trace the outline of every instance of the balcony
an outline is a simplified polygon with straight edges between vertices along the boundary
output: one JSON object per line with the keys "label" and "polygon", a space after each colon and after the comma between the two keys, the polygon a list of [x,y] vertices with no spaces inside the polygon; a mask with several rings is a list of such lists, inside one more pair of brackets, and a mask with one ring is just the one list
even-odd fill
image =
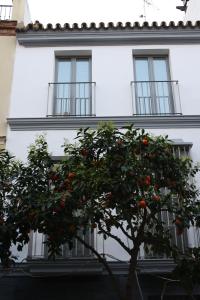
{"label": "balcony", "polygon": [[[46,240],[46,236],[40,233],[36,232],[35,233],[31,233],[28,251],[28,260],[40,260],[42,259],[47,260],[48,256],[48,249],[45,243]],[[56,258],[64,260],[72,258],[87,259],[94,257],[93,256],[93,255],[89,249],[87,248],[82,244],[76,240],[75,239],[74,244],[72,249],[69,249],[69,248],[68,244],[63,245],[61,249],[60,255]],[[88,231],[84,236],[82,233],[82,237],[87,244],[93,245],[94,243],[94,234],[90,231]]]}
{"label": "balcony", "polygon": [[95,90],[96,82],[57,82],[55,83],[49,83],[48,98],[47,112],[47,116],[64,116],[62,117],[75,116],[83,117],[90,116],[94,116],[96,111],[95,104],[96,106],[95,99]]}
{"label": "balcony", "polygon": [[133,115],[156,115],[160,116],[179,115],[182,113],[180,99],[179,88],[178,81],[132,81],[131,86],[133,106]]}
{"label": "balcony", "polygon": [[[176,246],[183,254],[188,247],[199,247],[200,243],[200,230],[196,227],[191,226],[190,229],[184,231],[183,235],[178,235],[176,229],[175,225],[169,225],[170,219],[173,216],[167,212],[162,212],[161,219],[166,222],[166,228],[170,231],[172,244]],[[33,231],[30,235],[30,240],[28,248],[28,261],[35,261],[42,260],[46,261],[48,258],[48,249],[45,243],[46,239],[46,236],[37,232],[33,233]],[[58,260],[83,259],[85,260],[95,258],[92,252],[82,244],[75,239],[72,249],[69,249],[68,243],[62,246],[60,256],[57,257]],[[108,259],[112,258],[112,260],[120,260],[120,247],[117,258],[113,256],[106,244],[102,236],[99,235],[94,232],[88,231],[86,235],[81,235],[85,242],[93,246],[104,257]],[[155,254],[150,248],[148,253],[142,245],[138,256],[138,260],[165,260],[168,258],[164,255]]]}
{"label": "balcony", "polygon": [[0,20],[10,20],[12,15],[12,10],[13,6],[11,5],[0,5]]}

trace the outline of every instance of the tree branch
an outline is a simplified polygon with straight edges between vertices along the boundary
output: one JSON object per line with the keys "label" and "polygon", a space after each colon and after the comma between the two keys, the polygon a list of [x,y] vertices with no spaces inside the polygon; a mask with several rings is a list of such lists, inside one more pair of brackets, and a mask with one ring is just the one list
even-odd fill
{"label": "tree branch", "polygon": [[130,255],[131,255],[131,250],[122,242],[120,238],[119,238],[113,234],[109,232],[104,229],[103,228],[100,223],[98,223],[99,229],[106,235],[112,238],[117,241],[126,252]]}
{"label": "tree branch", "polygon": [[135,242],[135,237],[134,228],[131,222],[131,219],[127,218],[127,222],[130,228],[133,242]]}
{"label": "tree branch", "polygon": [[147,209],[145,208],[142,222],[139,228],[136,239],[137,240],[136,245],[136,247],[139,247],[141,243],[142,238],[144,234],[144,228],[146,223],[147,217]]}
{"label": "tree branch", "polygon": [[99,262],[103,264],[103,265],[107,271],[110,277],[111,277],[112,283],[120,300],[123,300],[123,298],[121,294],[121,291],[114,275],[107,261],[103,258],[102,257],[95,249],[95,248],[90,245],[91,244],[86,243],[84,239],[83,239],[79,236],[75,236],[75,238],[79,241],[87,248],[92,251],[97,258],[98,258]]}
{"label": "tree branch", "polygon": [[[126,237],[130,239],[130,240],[134,240],[134,235],[133,237],[127,233],[128,232],[124,229],[123,225],[120,224],[120,222],[117,222],[117,223],[119,227]],[[111,214],[109,211],[105,210],[104,211],[108,216],[113,218],[112,212]],[[129,224],[128,225],[131,227]]]}
{"label": "tree branch", "polygon": [[124,230],[123,224],[122,226],[119,222],[118,225],[119,223],[119,227],[126,237],[130,239],[132,241],[134,241],[134,235],[133,237],[129,235],[125,229]]}

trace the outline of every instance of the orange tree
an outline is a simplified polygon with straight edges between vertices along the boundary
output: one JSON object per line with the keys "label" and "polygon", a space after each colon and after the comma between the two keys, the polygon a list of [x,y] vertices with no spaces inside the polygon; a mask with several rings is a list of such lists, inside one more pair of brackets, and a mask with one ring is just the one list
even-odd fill
{"label": "orange tree", "polygon": [[8,266],[11,259],[10,260],[11,253],[10,249],[12,241],[15,241],[17,237],[17,228],[14,223],[7,221],[8,217],[9,203],[10,205],[9,197],[13,190],[14,182],[16,182],[20,172],[21,166],[15,160],[8,152],[2,150],[0,153],[0,258],[1,262],[4,266]]}
{"label": "orange tree", "polygon": [[4,267],[9,267],[16,257],[12,256],[11,245],[16,245],[18,252],[22,250],[24,245],[29,242],[29,234],[31,230],[38,230],[43,221],[40,216],[44,208],[46,202],[50,195],[49,172],[53,163],[50,156],[47,151],[47,144],[42,136],[30,148],[26,163],[19,162],[5,150],[0,150],[0,259]]}
{"label": "orange tree", "polygon": [[[15,180],[17,188],[7,194],[8,207],[3,221],[8,225],[12,223],[18,228],[17,233],[11,234],[8,242],[18,244],[19,251],[28,240],[28,233],[32,230],[37,230],[47,235],[47,244],[50,256],[54,256],[59,253],[60,246],[67,242],[73,248],[73,239],[76,238],[93,252],[104,265],[111,276],[119,295],[120,299],[130,300],[134,299],[133,283],[137,266],[137,260],[141,245],[155,253],[177,258],[183,253],[172,242],[168,225],[159,217],[163,211],[168,211],[172,216],[170,220],[176,228],[177,234],[181,235],[190,225],[199,225],[199,212],[198,191],[192,179],[199,170],[188,157],[180,158],[174,156],[172,143],[164,136],[155,137],[150,135],[143,130],[136,129],[132,126],[119,130],[109,125],[102,125],[97,130],[83,129],[78,132],[75,144],[65,145],[65,158],[55,167],[47,149],[47,145],[44,139],[40,139],[30,149],[27,164],[20,167],[21,175]],[[94,230],[105,239],[113,239],[130,257],[125,293],[120,292],[108,263],[92,245],[86,243],[79,232],[93,231]],[[129,239],[129,244],[123,241]]]}

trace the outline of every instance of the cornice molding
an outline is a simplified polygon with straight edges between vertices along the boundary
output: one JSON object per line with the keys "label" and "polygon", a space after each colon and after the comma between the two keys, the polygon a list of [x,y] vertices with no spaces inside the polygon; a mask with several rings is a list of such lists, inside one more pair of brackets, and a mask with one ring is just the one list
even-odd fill
{"label": "cornice molding", "polygon": [[112,122],[118,127],[126,126],[133,123],[136,127],[143,128],[153,129],[178,128],[200,128],[200,115],[182,115],[180,116],[118,116],[96,117],[57,117],[35,118],[8,118],[7,121],[10,127],[11,131],[31,131],[54,130],[74,130],[87,127],[96,128],[100,122]]}
{"label": "cornice molding", "polygon": [[200,28],[190,29],[180,29],[182,28],[174,29],[170,28],[168,29],[163,28],[159,29],[125,30],[117,31],[110,30],[104,31],[60,31],[35,31],[23,33],[17,33],[17,39],[20,45],[31,47],[32,46],[50,46],[73,45],[121,45],[128,44],[141,45],[139,44],[145,45],[160,44],[158,45],[173,44],[195,44],[200,43]]}
{"label": "cornice molding", "polygon": [[31,23],[26,26],[18,25],[16,31],[19,44],[25,46],[47,46],[76,45],[109,45],[132,44],[136,45],[139,44],[147,45],[158,44],[167,44],[200,43],[200,21],[195,22],[194,25],[190,20],[186,23],[181,21],[176,24],[173,22],[169,22],[169,24],[162,22],[158,25],[155,21],[151,24],[147,22],[141,24],[138,22],[133,23],[129,22],[123,23],[119,22],[115,25],[111,22],[106,25],[102,22],[98,24],[92,23],[89,25],[85,23],[79,24],[75,23],[71,25],[67,23],[62,26],[59,23],[54,26],[50,23],[45,26],[36,20],[35,24]]}

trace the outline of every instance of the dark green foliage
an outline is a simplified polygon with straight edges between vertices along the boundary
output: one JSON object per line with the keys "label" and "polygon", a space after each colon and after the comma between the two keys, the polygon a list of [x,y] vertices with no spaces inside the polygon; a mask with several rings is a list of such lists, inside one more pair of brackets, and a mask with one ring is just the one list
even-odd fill
{"label": "dark green foliage", "polygon": [[193,290],[194,290],[195,286],[200,285],[200,248],[195,248],[191,249],[188,249],[188,253],[187,251],[183,256],[177,257],[176,262],[177,264],[175,269],[173,272],[173,277],[181,281],[180,282],[181,286],[186,290],[189,295],[191,295]]}
{"label": "dark green foliage", "polygon": [[[165,224],[160,216],[162,212],[167,211],[171,214],[171,225],[176,227],[177,234],[181,235],[191,224],[199,226],[199,210],[198,191],[192,179],[198,171],[198,167],[194,166],[191,160],[187,157],[179,158],[174,156],[172,143],[165,136],[154,137],[143,130],[135,129],[132,125],[121,130],[116,129],[110,124],[101,124],[97,130],[82,129],[78,132],[75,144],[64,145],[65,156],[63,160],[55,165],[48,152],[46,141],[41,137],[30,147],[27,164],[18,163],[6,152],[1,152],[0,167],[0,194],[1,198],[0,207],[1,211],[0,228],[0,255],[2,263],[6,265],[10,258],[9,248],[12,243],[17,244],[19,251],[29,240],[29,232],[37,230],[47,236],[47,243],[50,257],[55,257],[59,252],[60,246],[68,242],[72,247],[74,238],[80,238],[79,233],[94,229],[106,239],[111,237],[130,255],[130,268],[127,283],[127,289],[126,300],[131,299],[131,284],[136,269],[138,253],[141,245],[145,245],[146,251],[151,251],[159,255],[173,256],[177,259],[181,255],[180,250],[171,241],[170,237],[169,224]],[[113,229],[118,229],[119,234],[115,235]],[[128,244],[124,243],[124,237],[129,240]]]}

